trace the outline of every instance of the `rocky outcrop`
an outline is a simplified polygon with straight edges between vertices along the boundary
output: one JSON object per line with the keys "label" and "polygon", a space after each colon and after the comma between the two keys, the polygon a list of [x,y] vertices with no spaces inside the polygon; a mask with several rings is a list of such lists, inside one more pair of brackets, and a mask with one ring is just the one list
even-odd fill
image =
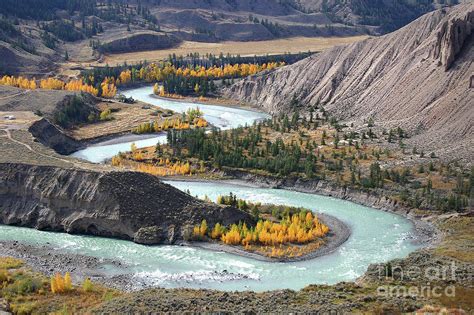
{"label": "rocky outcrop", "polygon": [[468,42],[474,30],[474,10],[468,11],[467,14],[460,14],[450,19],[446,19],[440,23],[439,30],[436,34],[436,39],[433,44],[429,56],[439,60],[444,66],[445,70],[448,70],[458,55],[462,50],[465,44],[470,44]]}
{"label": "rocky outcrop", "polygon": [[177,38],[172,35],[152,32],[154,33],[139,33],[127,36],[116,38],[102,44],[100,48],[102,52],[113,53],[121,53],[126,52],[141,51],[162,49],[166,49],[171,48],[179,44],[181,42]]}
{"label": "rocky outcrop", "polygon": [[240,221],[252,223],[250,215],[234,208],[221,206],[201,201],[169,185],[163,183],[153,176],[147,174],[134,172],[103,172],[75,169],[67,169],[49,166],[38,166],[10,163],[0,165],[0,223],[29,227],[45,230],[84,234],[125,239],[145,244],[173,244],[185,239],[193,225],[198,224],[205,218],[211,227],[218,222],[226,225]]}
{"label": "rocky outcrop", "polygon": [[42,118],[31,125],[28,130],[37,140],[45,146],[51,148],[60,154],[67,155],[71,154],[76,151],[80,149],[83,145],[78,141],[68,136],[61,130],[47,119],[46,118]]}
{"label": "rocky outcrop", "polygon": [[474,27],[474,4],[465,4],[429,13],[394,33],[344,46],[336,47],[275,71],[250,77],[235,84],[225,91],[225,96],[241,100],[260,107],[271,113],[280,113],[296,110],[290,106],[293,96],[301,103],[300,111],[321,103],[331,115],[343,120],[357,124],[372,118],[380,127],[389,128],[400,126],[415,136],[410,141],[419,147],[455,158],[460,152],[471,153],[474,146],[474,131],[471,124],[474,119],[474,91],[469,86],[474,67],[473,31]]}

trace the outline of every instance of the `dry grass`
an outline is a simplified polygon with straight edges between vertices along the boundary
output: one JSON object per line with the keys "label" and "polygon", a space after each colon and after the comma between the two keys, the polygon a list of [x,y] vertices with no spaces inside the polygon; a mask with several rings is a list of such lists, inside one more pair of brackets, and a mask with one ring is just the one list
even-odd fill
{"label": "dry grass", "polygon": [[185,55],[189,53],[198,53],[202,55],[210,53],[217,55],[221,53],[228,54],[245,56],[262,55],[271,55],[312,51],[321,51],[339,45],[347,44],[362,40],[367,38],[367,36],[355,36],[351,37],[328,37],[312,38],[300,37],[284,39],[250,42],[238,42],[232,41],[217,43],[209,43],[185,41],[178,47],[169,49],[139,52],[106,55],[104,62],[110,65],[121,64],[125,62],[132,64],[145,60],[150,61],[157,61],[165,59],[171,54],[181,55]]}
{"label": "dry grass", "polygon": [[435,253],[443,256],[447,256],[458,259],[465,262],[474,263],[474,234],[471,232],[474,231],[474,217],[468,216],[461,216],[459,217],[455,217],[449,218],[439,224],[440,229],[446,233],[442,243],[436,248]]}
{"label": "dry grass", "polygon": [[[443,313],[441,309],[439,312],[433,312],[430,314],[465,314],[461,310],[474,310],[474,298],[473,300],[474,293],[474,289],[469,287],[455,286],[455,297],[449,297],[444,294],[437,298],[433,298],[440,304],[447,308],[452,310],[452,312],[447,312],[447,311]],[[456,309],[459,312],[455,312]]]}
{"label": "dry grass", "polygon": [[[37,116],[31,112],[27,111],[10,111],[12,112],[4,111],[0,111],[0,129],[25,129],[29,127],[33,123],[42,117]],[[6,119],[3,117],[13,115],[16,119],[10,120]]]}
{"label": "dry grass", "polygon": [[120,292],[94,284],[87,292],[79,286],[74,286],[71,291],[59,294],[55,294],[51,292],[49,278],[43,275],[33,271],[29,267],[23,266],[23,261],[9,257],[0,257],[0,297],[7,301],[10,307],[10,311],[16,314],[70,314],[87,313],[89,309],[122,294]]}

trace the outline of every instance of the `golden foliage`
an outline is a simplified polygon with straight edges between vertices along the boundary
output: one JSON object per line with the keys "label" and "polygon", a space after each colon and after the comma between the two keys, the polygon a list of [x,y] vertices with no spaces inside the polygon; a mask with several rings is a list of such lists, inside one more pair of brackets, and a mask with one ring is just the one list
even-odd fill
{"label": "golden foliage", "polygon": [[106,77],[102,83],[101,84],[102,92],[101,96],[105,98],[113,98],[117,93],[117,89],[115,85],[115,81],[113,77]]}
{"label": "golden foliage", "polygon": [[[125,70],[121,72],[118,79],[120,80],[120,84],[126,84],[130,82],[131,82],[132,78],[132,74],[130,70]],[[119,84],[118,82],[117,84]]]}
{"label": "golden foliage", "polygon": [[0,85],[12,86],[21,88],[26,89],[30,89],[32,90],[37,88],[36,80],[34,79],[29,80],[29,79],[22,77],[21,76],[16,78],[16,77],[5,75],[0,80]]}
{"label": "golden foliage", "polygon": [[64,82],[58,79],[52,78],[48,78],[40,81],[40,87],[43,89],[62,90],[63,90],[65,86]]}
{"label": "golden foliage", "polygon": [[100,120],[103,121],[110,120],[111,118],[111,111],[110,109],[107,109],[103,110],[100,114]]}
{"label": "golden foliage", "polygon": [[[132,69],[133,73],[138,72],[134,79],[148,81],[148,82],[161,81],[172,75],[182,77],[206,77],[212,79],[228,78],[252,75],[265,70],[271,70],[286,64],[283,62],[270,62],[261,65],[248,63],[231,65],[227,64],[220,67],[216,66],[209,67],[199,66],[195,67],[185,66],[177,68],[176,66],[169,64],[160,64],[152,63],[146,67],[142,67],[139,71]],[[129,82],[132,74],[130,70],[125,70],[120,74],[116,84],[125,84]],[[163,87],[157,87],[154,91],[155,95],[167,96]],[[194,87],[195,91],[199,91],[200,89],[199,84]]]}
{"label": "golden foliage", "polygon": [[329,228],[320,222],[316,216],[313,216],[311,212],[302,212],[287,217],[278,223],[267,220],[259,220],[255,227],[249,228],[245,224],[235,224],[231,226],[230,230],[222,234],[221,239],[224,243],[231,245],[241,245],[245,246],[250,244],[259,245],[272,246],[284,244],[303,244],[314,241],[324,236],[329,232]]}
{"label": "golden foliage", "polygon": [[90,279],[88,278],[87,278],[83,281],[82,286],[82,290],[85,292],[92,292],[94,289],[94,285]]}
{"label": "golden foliage", "polygon": [[0,269],[13,269],[21,267],[24,263],[22,260],[11,257],[0,257]]}
{"label": "golden foliage", "polygon": [[204,218],[201,222],[201,224],[199,225],[194,226],[193,231],[193,238],[196,239],[203,239],[206,235],[208,231],[208,227],[207,222]]}
{"label": "golden foliage", "polygon": [[[48,78],[40,80],[39,87],[42,89],[58,90],[79,91],[85,92],[97,96],[98,94],[98,89],[90,85],[85,84],[82,79],[76,80],[72,80],[66,83],[58,79],[54,78]],[[0,85],[5,85],[28,89],[32,90],[38,88],[35,78],[30,80],[23,77],[3,76],[0,80]]]}
{"label": "golden foliage", "polygon": [[191,125],[188,119],[183,121],[181,118],[167,118],[162,121],[155,121],[153,122],[140,124],[138,127],[132,131],[137,134],[150,133],[165,131],[169,129],[182,130],[186,130],[191,128],[192,126],[196,128],[203,128],[208,126],[208,122],[204,118],[198,117],[193,120]]}
{"label": "golden foliage", "polygon": [[200,128],[204,128],[208,126],[208,122],[203,118],[196,118],[194,121],[194,126]]}
{"label": "golden foliage", "polygon": [[64,88],[65,90],[74,91],[80,91],[92,94],[92,95],[97,96],[98,94],[98,89],[97,89],[90,85],[84,84],[83,80],[79,80],[72,80],[65,84]]}
{"label": "golden foliage", "polygon": [[145,160],[143,152],[139,150],[133,150],[131,154],[131,158],[133,161],[124,160],[121,156],[113,156],[111,164],[118,167],[127,166],[137,171],[163,177],[165,176],[188,175],[192,174],[192,168],[190,162],[172,162],[167,159],[159,159],[156,164],[152,164],[141,162]]}
{"label": "golden foliage", "polygon": [[160,97],[164,97],[177,99],[181,99],[185,98],[181,95],[172,93],[167,93],[165,90],[164,86],[161,86],[157,83],[156,82],[153,88],[153,92],[155,95],[159,95]]}
{"label": "golden foliage", "polygon": [[220,224],[221,223],[216,223],[211,233],[211,238],[216,239],[220,239],[220,238],[225,231],[225,227]]}
{"label": "golden foliage", "polygon": [[71,277],[69,272],[67,272],[64,277],[60,274],[56,272],[56,275],[52,277],[50,282],[51,288],[51,292],[54,293],[62,293],[67,292],[72,290],[72,284]]}

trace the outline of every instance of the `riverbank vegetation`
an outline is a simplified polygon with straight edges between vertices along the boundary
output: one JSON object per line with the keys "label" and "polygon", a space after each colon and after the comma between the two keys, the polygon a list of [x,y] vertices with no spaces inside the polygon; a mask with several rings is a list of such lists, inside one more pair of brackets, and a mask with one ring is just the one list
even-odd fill
{"label": "riverbank vegetation", "polygon": [[131,132],[138,134],[151,133],[166,131],[170,129],[181,130],[187,130],[193,128],[204,128],[208,126],[207,121],[203,118],[203,114],[198,107],[195,109],[190,109],[185,113],[182,114],[181,117],[166,118],[161,117],[150,122],[141,124]]}
{"label": "riverbank vegetation", "polygon": [[[377,126],[372,119],[360,128],[341,124],[327,113],[322,106],[316,106],[306,115],[301,115],[297,112],[291,115],[281,115],[272,119],[227,131],[215,129],[207,133],[201,129],[168,131],[168,144],[146,149],[145,162],[150,163],[160,159],[166,159],[190,163],[192,168],[209,173],[223,172],[230,175],[244,172],[273,178],[277,180],[288,180],[292,178],[303,178],[307,181],[325,181],[337,187],[357,190],[385,196],[393,202],[417,209],[436,210],[441,212],[466,210],[474,187],[474,169],[465,167],[456,161],[448,163],[439,160],[434,152],[424,152],[414,147],[408,149],[405,143],[409,136],[402,128],[386,129]],[[133,162],[133,155],[125,157]]]}
{"label": "riverbank vegetation", "polygon": [[57,273],[53,276],[50,279],[42,274],[32,271],[29,267],[25,266],[23,261],[9,257],[0,257],[0,310],[5,309],[10,311],[15,314],[38,314],[53,313],[70,314],[81,313],[104,302],[120,295],[120,292],[106,288],[94,283],[87,278],[81,283],[77,285],[73,285],[71,278],[71,274],[67,273],[63,275]]}
{"label": "riverbank vegetation", "polygon": [[310,55],[310,53],[305,53],[274,55],[243,57],[239,55],[222,54],[218,55],[209,54],[201,55],[197,53],[191,53],[186,55],[178,55],[174,54],[170,55],[159,62],[149,62],[143,61],[132,65],[125,63],[121,65],[113,66],[97,67],[82,71],[81,76],[86,79],[86,83],[101,82],[107,77],[112,77],[119,80],[119,84],[130,84],[144,82],[150,83],[165,80],[167,76],[172,75],[183,77],[207,77],[210,79],[226,79],[226,81],[248,75],[254,74],[260,71],[273,69],[273,68],[296,62]]}
{"label": "riverbank vegetation", "polygon": [[[125,65],[114,67],[95,68],[83,73],[86,84],[92,85],[96,82],[103,82],[107,80],[117,86],[125,86],[140,83],[155,83],[159,82],[161,86],[155,86],[154,93],[158,95],[176,98],[180,96],[196,95],[204,97],[216,93],[218,84],[223,85],[230,84],[234,79],[256,74],[256,73],[267,70],[272,70],[278,67],[285,65],[284,61],[276,61],[259,63],[258,61],[251,63],[225,63],[213,61],[214,56],[208,56],[207,62],[198,63],[192,59],[186,63],[184,57],[179,58],[175,56],[168,61],[156,63],[143,63],[132,66]],[[227,59],[232,60],[230,56]]]}
{"label": "riverbank vegetation", "polygon": [[240,246],[246,251],[253,252],[272,258],[292,258],[301,256],[317,249],[324,243],[323,237],[329,232],[329,228],[319,220],[317,216],[307,209],[292,207],[251,203],[241,199],[230,193],[230,196],[218,196],[217,203],[236,207],[251,214],[256,219],[256,224],[251,226],[241,222],[227,226],[217,223],[212,227],[208,227],[206,220],[193,228],[192,239],[196,241],[205,241],[214,240],[227,245]]}
{"label": "riverbank vegetation", "polygon": [[29,90],[40,89],[79,91],[106,98],[115,98],[118,86],[126,86],[131,84],[161,82],[159,88],[154,88],[154,93],[161,96],[178,97],[193,95],[205,97],[216,92],[217,88],[216,80],[221,80],[221,85],[230,84],[234,79],[243,77],[267,70],[272,70],[285,64],[285,62],[251,63],[222,64],[218,67],[216,62],[209,62],[204,65],[195,65],[191,63],[184,63],[183,59],[169,59],[174,62],[144,63],[134,66],[128,66],[97,68],[84,72],[82,78],[65,81],[57,78],[51,77],[39,80],[34,78],[18,77],[5,75],[0,78],[0,85],[12,86]]}
{"label": "riverbank vegetation", "polygon": [[12,86],[24,89],[34,90],[38,88],[52,90],[60,90],[84,92],[91,94],[95,96],[100,96],[106,98],[114,98],[117,92],[117,87],[111,78],[106,78],[99,84],[95,86],[92,84],[87,84],[81,79],[66,81],[51,77],[45,79],[37,80],[33,78],[29,79],[21,76],[17,77],[6,75],[0,78],[0,85]]}

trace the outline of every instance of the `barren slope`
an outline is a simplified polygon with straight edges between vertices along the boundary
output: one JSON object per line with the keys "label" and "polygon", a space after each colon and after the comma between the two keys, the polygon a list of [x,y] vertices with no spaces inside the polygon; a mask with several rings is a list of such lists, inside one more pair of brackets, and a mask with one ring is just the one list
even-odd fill
{"label": "barren slope", "polygon": [[410,141],[428,149],[436,149],[441,154],[451,157],[472,155],[474,142],[473,124],[474,118],[474,74],[473,58],[474,4],[464,4],[430,13],[397,31],[382,37],[369,39],[349,45],[334,48],[268,74],[258,75],[237,83],[225,92],[227,96],[253,103],[272,113],[285,112],[289,110],[290,99],[294,96],[300,100],[306,110],[312,105],[321,104],[334,115],[347,121],[360,122],[371,117],[380,125],[387,127],[401,126],[415,136]]}

